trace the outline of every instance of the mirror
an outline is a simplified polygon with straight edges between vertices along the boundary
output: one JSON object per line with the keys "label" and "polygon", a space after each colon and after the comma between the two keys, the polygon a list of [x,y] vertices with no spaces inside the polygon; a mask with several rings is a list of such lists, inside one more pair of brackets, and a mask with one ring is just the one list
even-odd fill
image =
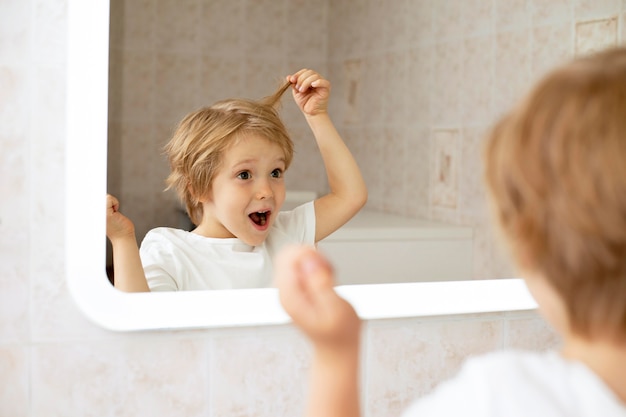
{"label": "mirror", "polygon": [[[107,185],[107,107],[115,109],[115,98],[108,107],[108,85],[109,27],[107,2],[86,5],[80,0],[69,0],[68,43],[66,191],[67,220],[66,241],[68,284],[75,300],[87,316],[100,325],[115,330],[168,329],[203,327],[278,324],[289,320],[279,305],[276,290],[272,289],[188,292],[152,294],[128,294],[117,291],[107,282],[102,266],[105,262],[105,227],[102,212]],[[536,305],[519,279],[505,280],[339,286],[338,291],[353,304],[361,317],[368,319],[530,309]],[[250,96],[258,97],[267,93],[267,81],[277,72],[275,67],[257,76],[264,82],[251,82]],[[341,65],[330,62],[327,67],[330,79],[334,73],[357,71],[351,64]],[[376,129],[369,139],[379,139],[378,134],[387,134],[390,142],[398,145],[392,129]],[[347,126],[345,138],[350,146],[357,141],[358,131]],[[172,74],[185,79],[184,68],[171,59]],[[378,156],[394,157],[407,154],[375,148]],[[172,109],[181,108],[176,92],[163,98],[172,99]],[[449,142],[450,132],[441,130],[442,146]],[[376,204],[394,200],[383,192]],[[249,2],[260,7],[272,7],[273,2]],[[452,152],[443,152],[442,167],[446,164]],[[384,163],[380,161],[370,175],[378,174]],[[337,112],[346,123],[354,116]],[[388,91],[404,87],[392,81]],[[224,5],[249,3],[245,2],[212,2]],[[444,188],[441,203],[449,203]],[[341,82],[335,84],[334,91],[342,91]],[[393,123],[397,115],[390,113],[388,122]],[[375,102],[368,112],[380,110]],[[307,15],[294,25],[306,23]],[[293,66],[316,66],[303,62]],[[366,139],[362,149],[373,144]],[[147,14],[144,19],[154,19],[153,15]],[[392,66],[394,58],[390,56],[388,64]],[[353,84],[349,83],[348,91],[353,91]],[[243,58],[237,55],[232,62]],[[232,92],[220,96],[233,96]],[[187,95],[182,90],[179,97]]]}

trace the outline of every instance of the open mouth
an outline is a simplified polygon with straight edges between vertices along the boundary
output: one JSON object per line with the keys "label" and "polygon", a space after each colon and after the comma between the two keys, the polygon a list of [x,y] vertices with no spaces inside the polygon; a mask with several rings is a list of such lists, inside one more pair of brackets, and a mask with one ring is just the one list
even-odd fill
{"label": "open mouth", "polygon": [[250,218],[253,222],[254,223],[259,226],[265,226],[268,220],[271,213],[270,211],[267,211],[263,212],[255,212],[250,214],[249,216]]}

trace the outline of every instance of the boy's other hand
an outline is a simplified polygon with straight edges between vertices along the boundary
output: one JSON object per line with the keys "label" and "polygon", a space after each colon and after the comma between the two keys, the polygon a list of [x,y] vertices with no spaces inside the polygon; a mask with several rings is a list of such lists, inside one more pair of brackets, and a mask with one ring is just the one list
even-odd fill
{"label": "boy's other hand", "polygon": [[134,238],[134,226],[131,220],[119,212],[119,201],[113,196],[107,193],[106,200],[106,234],[109,239],[113,241],[119,238],[130,237]]}

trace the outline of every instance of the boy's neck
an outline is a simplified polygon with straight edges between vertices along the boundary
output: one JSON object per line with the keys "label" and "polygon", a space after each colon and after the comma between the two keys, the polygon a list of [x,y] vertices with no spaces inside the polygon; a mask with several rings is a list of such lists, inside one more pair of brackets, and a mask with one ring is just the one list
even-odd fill
{"label": "boy's neck", "polygon": [[579,361],[583,363],[593,371],[596,375],[602,379],[605,383],[624,404],[626,404],[626,343],[617,343],[605,339],[601,340],[593,340],[583,339],[579,337],[569,337],[565,342],[561,351],[562,355],[566,358]]}

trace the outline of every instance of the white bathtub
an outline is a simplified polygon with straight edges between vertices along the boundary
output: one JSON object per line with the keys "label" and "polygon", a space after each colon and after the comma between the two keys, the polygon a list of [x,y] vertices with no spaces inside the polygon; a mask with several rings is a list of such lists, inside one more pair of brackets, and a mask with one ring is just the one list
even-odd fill
{"label": "white bathtub", "polygon": [[337,231],[318,243],[318,247],[333,263],[337,272],[338,285],[361,284],[464,280],[470,279],[472,269],[473,231],[470,227],[449,225],[425,220],[420,220],[364,209],[349,222]]}

